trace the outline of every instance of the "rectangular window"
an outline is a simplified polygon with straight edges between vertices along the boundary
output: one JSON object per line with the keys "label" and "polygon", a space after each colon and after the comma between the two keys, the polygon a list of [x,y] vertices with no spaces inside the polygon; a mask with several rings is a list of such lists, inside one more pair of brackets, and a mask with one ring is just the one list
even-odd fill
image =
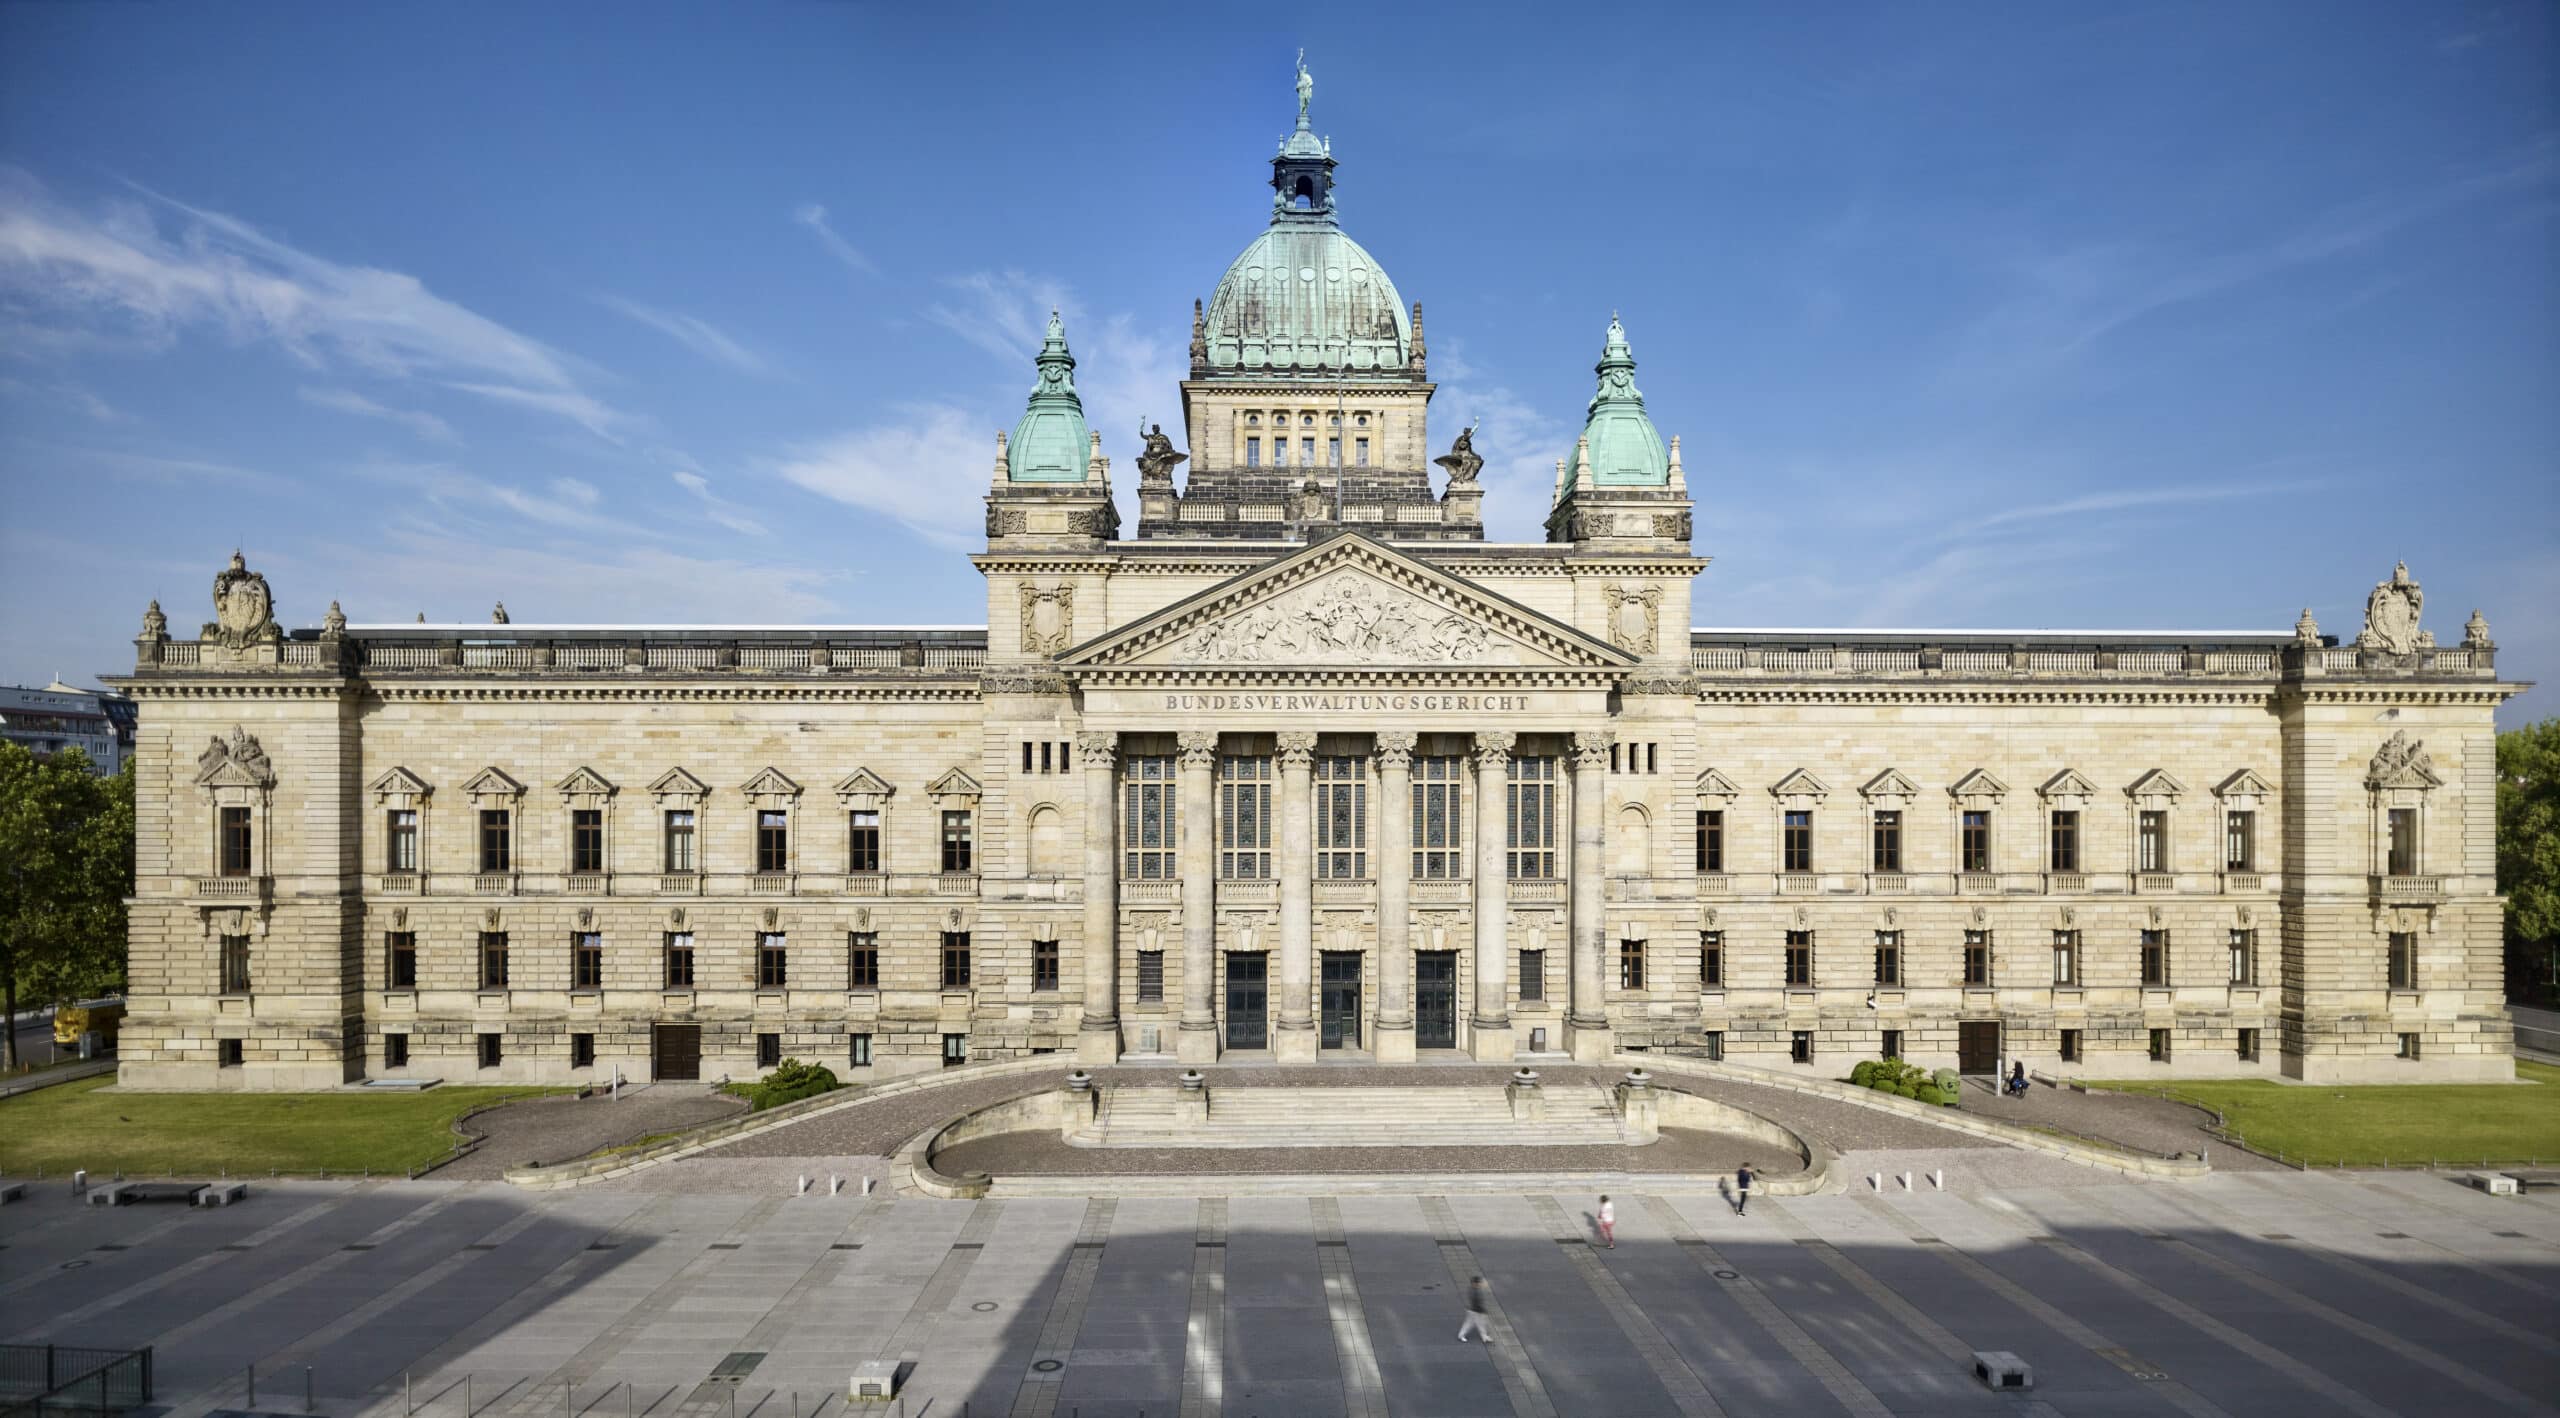
{"label": "rectangular window", "polygon": [[789,871],[788,812],[777,810],[758,810],[756,824],[756,870],[760,873],[780,873]]}
{"label": "rectangular window", "polygon": [[2065,1062],[2077,1063],[2081,1058],[2081,1030],[2074,1028],[2060,1030],[2058,1049],[2060,1059]]}
{"label": "rectangular window", "polygon": [[1791,1032],[1791,1045],[1790,1054],[1791,1060],[1797,1063],[1811,1063],[1814,1057],[1814,1039],[1813,1032],[1809,1030],[1796,1030]]}
{"label": "rectangular window", "polygon": [[1411,763],[1411,839],[1414,844],[1412,870],[1413,879],[1450,880],[1465,876],[1466,844],[1463,832],[1461,793],[1464,776],[1464,759],[1454,756],[1416,756]]}
{"label": "rectangular window", "polygon": [[479,812],[479,872],[486,874],[508,873],[512,870],[511,810],[505,809],[484,809]]}
{"label": "rectangular window", "polygon": [[1175,758],[1162,755],[1134,755],[1124,759],[1122,788],[1124,821],[1121,834],[1124,851],[1123,876],[1130,879],[1171,880],[1178,876],[1179,845],[1177,815],[1178,790]]}
{"label": "rectangular window", "polygon": [[1266,756],[1221,758],[1219,765],[1219,876],[1231,880],[1263,880],[1271,876],[1272,802],[1273,760]]}
{"label": "rectangular window", "polygon": [[1364,468],[1370,466],[1370,440],[1365,435],[1354,439],[1355,465]]}
{"label": "rectangular window", "polygon": [[395,932],[387,934],[386,989],[415,989],[417,984],[417,962],[416,937],[414,932]]}
{"label": "rectangular window", "polygon": [[1902,871],[1902,813],[1897,810],[1880,810],[1873,813],[1872,834],[1872,870],[1881,873],[1898,873]]}
{"label": "rectangular window", "polygon": [[1316,466],[1315,439],[1311,437],[1304,437],[1300,441],[1301,466],[1312,468]]}
{"label": "rectangular window", "polygon": [[2388,846],[2388,873],[2396,876],[2415,875],[2419,869],[2416,809],[2394,808],[2387,812]]}
{"label": "rectangular window", "polygon": [[253,873],[253,856],[251,848],[251,810],[247,807],[224,807],[219,810],[219,874],[228,877],[246,877]]}
{"label": "rectangular window", "polygon": [[1033,944],[1032,975],[1032,990],[1053,992],[1061,989],[1061,963],[1059,943],[1053,940],[1035,940]]}
{"label": "rectangular window", "polygon": [[878,810],[852,810],[849,814],[849,849],[848,872],[854,874],[876,874],[882,870],[882,839],[881,816]]}
{"label": "rectangular window", "polygon": [[1638,940],[1622,940],[1619,953],[1620,975],[1620,988],[1627,990],[1645,990],[1645,942]]}
{"label": "rectangular window", "polygon": [[969,989],[971,981],[970,936],[968,932],[942,932],[941,937],[941,987],[946,990]]}
{"label": "rectangular window", "polygon": [[2079,982],[2078,966],[2079,958],[2079,932],[2075,930],[2055,930],[2052,939],[2053,984],[2057,986],[2076,986]]}
{"label": "rectangular window", "polygon": [[394,873],[415,873],[418,869],[419,848],[418,833],[418,813],[412,809],[390,810],[388,817],[388,850],[387,871]]}
{"label": "rectangular window", "polygon": [[221,990],[227,994],[242,994],[251,992],[250,950],[249,937],[245,934],[226,934],[221,937],[220,958]]}
{"label": "rectangular window", "polygon": [[663,983],[668,988],[691,988],[695,982],[695,963],[694,938],[690,932],[668,933],[664,938],[663,957]]}
{"label": "rectangular window", "polygon": [[1515,757],[1509,758],[1506,784],[1507,836],[1506,869],[1509,879],[1553,879],[1556,875],[1556,812],[1559,760],[1554,757]]}
{"label": "rectangular window", "polygon": [[1902,939],[1900,931],[1880,931],[1876,933],[1875,982],[1879,987],[1898,987],[1902,985]]}
{"label": "rectangular window", "polygon": [[2148,1056],[2153,1062],[2165,1063],[2170,1060],[2172,1030],[2165,1028],[2153,1028],[2148,1030]]}
{"label": "rectangular window", "polygon": [[974,870],[972,812],[965,810],[946,810],[941,815],[941,871],[946,874],[964,874]]}
{"label": "rectangular window", "polygon": [[1358,880],[1367,878],[1366,832],[1367,818],[1367,760],[1363,757],[1327,755],[1314,760],[1315,876],[1319,879]]}
{"label": "rectangular window", "polygon": [[2168,872],[2167,812],[2158,810],[2144,810],[2137,813],[2137,872],[2153,874]]}
{"label": "rectangular window", "polygon": [[1544,977],[1544,949],[1529,950],[1523,949],[1518,954],[1519,999],[1524,1002],[1541,1001],[1545,1000]]}
{"label": "rectangular window", "polygon": [[2142,986],[2152,988],[2164,988],[2169,984],[2168,933],[2161,930],[2147,929],[2140,932],[2140,965]]}
{"label": "rectangular window", "polygon": [[389,1033],[384,1036],[384,1053],[385,1067],[393,1069],[408,1067],[410,1038],[406,1033]]}
{"label": "rectangular window", "polygon": [[942,1066],[946,1068],[962,1066],[967,1062],[967,1033],[946,1033],[941,1035],[942,1049]]}
{"label": "rectangular window", "polygon": [[1992,956],[1990,932],[1982,930],[1967,930],[1964,935],[1963,956],[1963,984],[1973,987],[1987,987],[1991,984]]}
{"label": "rectangular window", "polygon": [[2421,1036],[2413,1031],[2398,1034],[2398,1050],[2397,1057],[2404,1060],[2415,1061],[2420,1058],[2421,1044]]}
{"label": "rectangular window", "polygon": [[2239,810],[2226,812],[2225,862],[2226,870],[2236,872],[2251,872],[2256,870],[2254,863],[2254,811]]}
{"label": "rectangular window", "polygon": [[1327,439],[1327,461],[1329,465],[1337,468],[1341,466],[1341,442],[1339,437],[1332,437]]}
{"label": "rectangular window", "polygon": [[2388,939],[2388,989],[2408,991],[2417,989],[2415,973],[2416,938],[2415,932],[2390,932]]}
{"label": "rectangular window", "polygon": [[2077,873],[2080,869],[2080,853],[2079,812],[2075,810],[2056,810],[2051,813],[2049,841],[2049,870],[2058,873]]}
{"label": "rectangular window", "polygon": [[873,1034],[858,1032],[849,1035],[849,1046],[848,1063],[850,1067],[860,1068],[873,1066]]}
{"label": "rectangular window", "polygon": [[696,871],[695,814],[690,810],[670,810],[665,813],[665,829],[664,870],[669,873],[690,873]]}
{"label": "rectangular window", "polygon": [[785,933],[759,933],[757,952],[757,982],[760,989],[782,989],[788,986],[787,938]]}
{"label": "rectangular window", "polygon": [[782,1059],[781,1034],[774,1032],[761,1032],[756,1035],[757,1068],[770,1070],[778,1066]]}
{"label": "rectangular window", "polygon": [[1262,440],[1258,436],[1245,439],[1245,466],[1250,467],[1260,467],[1262,462]]}
{"label": "rectangular window", "polygon": [[570,870],[575,873],[602,873],[605,869],[604,824],[602,810],[590,809],[572,810]]}
{"label": "rectangular window", "polygon": [[1696,812],[1695,871],[1702,874],[1721,874],[1724,870],[1724,815],[1721,809],[1703,809]]}
{"label": "rectangular window", "polygon": [[1702,931],[1701,981],[1704,988],[1721,989],[1724,985],[1724,944],[1722,931]]}
{"label": "rectangular window", "polygon": [[1961,814],[1960,824],[1961,870],[1968,873],[1986,873],[1992,870],[1989,815],[1987,810],[1968,810]]}
{"label": "rectangular window", "polygon": [[491,1069],[499,1066],[503,1058],[503,1036],[496,1032],[485,1032],[477,1034],[477,1064],[480,1069]]}
{"label": "rectangular window", "polygon": [[595,1035],[591,1033],[574,1033],[570,1039],[570,1066],[574,1069],[592,1068],[595,1061]]}
{"label": "rectangular window", "polygon": [[1790,987],[1809,988],[1812,984],[1813,933],[1809,931],[1787,931],[1785,939],[1785,958],[1786,984]]}
{"label": "rectangular window", "polygon": [[218,1067],[229,1068],[241,1067],[244,1062],[245,1049],[243,1040],[235,1038],[219,1040],[217,1046]]}
{"label": "rectangular window", "polygon": [[1881,1030],[1881,1056],[1890,1059],[1898,1059],[1902,1057],[1903,1043],[1903,1031],[1898,1029]]}
{"label": "rectangular window", "polygon": [[572,956],[572,988],[578,990],[596,990],[602,988],[603,974],[603,936],[597,932],[581,932],[573,935]]}
{"label": "rectangular window", "polygon": [[1782,825],[1782,870],[1792,873],[1810,872],[1813,868],[1813,840],[1811,814],[1810,810],[1789,810],[1784,813]]}
{"label": "rectangular window", "polygon": [[479,934],[479,988],[483,990],[498,990],[507,988],[509,983],[509,952],[508,937],[505,932],[484,932]]}
{"label": "rectangular window", "polygon": [[2255,1028],[2242,1028],[2237,1031],[2237,1057],[2243,1062],[2253,1062],[2259,1059],[2259,1031]]}
{"label": "rectangular window", "polygon": [[848,933],[848,988],[857,991],[877,990],[880,985],[880,958],[877,932],[860,931]]}
{"label": "rectangular window", "polygon": [[1137,953],[1137,999],[1142,1002],[1159,1003],[1164,1000],[1164,969],[1165,951],[1159,950],[1142,950]]}
{"label": "rectangular window", "polygon": [[1724,1057],[1724,1031],[1720,1030],[1705,1031],[1706,1057],[1711,1061],[1722,1061]]}
{"label": "rectangular window", "polygon": [[2237,986],[2255,985],[2254,956],[2254,930],[2235,929],[2229,932],[2230,984]]}

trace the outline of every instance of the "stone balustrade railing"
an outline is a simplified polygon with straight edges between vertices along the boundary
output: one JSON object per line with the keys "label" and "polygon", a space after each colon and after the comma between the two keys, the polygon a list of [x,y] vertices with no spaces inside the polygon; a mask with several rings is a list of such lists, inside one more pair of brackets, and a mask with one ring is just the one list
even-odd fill
{"label": "stone balustrade railing", "polygon": [[865,673],[976,677],[986,661],[982,632],[938,632],[929,637],[869,634],[853,638],[707,637],[695,634],[612,636],[511,635],[496,625],[489,635],[415,634],[375,635],[357,631],[333,638],[308,631],[236,654],[201,642],[145,639],[137,642],[137,672],[219,669],[319,669],[381,674],[437,675],[499,673],[563,676],[682,673],[815,675]]}
{"label": "stone balustrade railing", "polygon": [[2062,676],[2093,679],[2267,679],[2337,675],[2494,677],[2493,645],[2426,648],[2404,656],[2346,646],[2305,647],[2282,635],[2244,642],[2172,642],[2150,637],[2109,640],[1987,642],[1929,635],[1845,634],[1835,641],[1758,632],[1694,632],[1689,667],[1705,677],[1765,678],[1907,676],[1921,678],[2028,678]]}

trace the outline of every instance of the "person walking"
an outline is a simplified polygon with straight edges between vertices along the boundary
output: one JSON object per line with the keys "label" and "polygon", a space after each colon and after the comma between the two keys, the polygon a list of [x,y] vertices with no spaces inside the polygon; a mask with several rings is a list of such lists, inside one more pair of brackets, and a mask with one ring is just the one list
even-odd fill
{"label": "person walking", "polygon": [[1738,1215],[1747,1215],[1748,1202],[1755,1177],[1753,1168],[1746,1162],[1738,1170],[1736,1176],[1736,1209]]}
{"label": "person walking", "polygon": [[1467,1300],[1467,1315],[1458,1336],[1460,1342],[1468,1342],[1471,1336],[1491,1344],[1493,1337],[1489,1328],[1489,1292],[1484,1278],[1479,1275],[1471,1279]]}
{"label": "person walking", "polygon": [[1599,1206],[1597,1216],[1598,1226],[1606,1248],[1614,1249],[1614,1206],[1610,1197],[1604,1193],[1599,1199]]}

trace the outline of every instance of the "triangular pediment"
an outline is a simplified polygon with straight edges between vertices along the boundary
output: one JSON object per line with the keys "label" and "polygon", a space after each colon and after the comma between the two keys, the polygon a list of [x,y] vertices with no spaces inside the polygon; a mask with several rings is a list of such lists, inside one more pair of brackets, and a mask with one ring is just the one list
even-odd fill
{"label": "triangular pediment", "polygon": [[2273,785],[2252,769],[2244,767],[2229,775],[2216,786],[2215,793],[2223,797],[2256,796],[2272,796],[2277,791]]}
{"label": "triangular pediment", "polygon": [[710,792],[708,785],[681,767],[672,769],[649,784],[649,792],[659,796],[686,796],[699,797]]}
{"label": "triangular pediment", "polygon": [[856,771],[835,785],[833,791],[843,797],[887,798],[895,791],[891,785],[866,768]]}
{"label": "triangular pediment", "polygon": [[741,792],[750,796],[796,796],[802,791],[799,785],[774,767],[768,766],[741,786]]}
{"label": "triangular pediment", "polygon": [[2047,798],[2077,797],[2086,798],[2096,794],[2097,789],[2085,776],[2070,768],[2064,768],[2039,786],[2040,795]]}
{"label": "triangular pediment", "polygon": [[926,791],[928,795],[936,797],[977,796],[984,792],[979,781],[962,769],[953,767],[927,784]]}
{"label": "triangular pediment", "polygon": [[2127,788],[2128,795],[2135,798],[2154,797],[2179,797],[2187,791],[2183,783],[2165,770],[2153,769],[2142,775]]}
{"label": "triangular pediment", "polygon": [[1710,767],[1699,773],[1695,785],[1695,794],[1702,798],[1719,798],[1730,799],[1739,795],[1739,789],[1730,778],[1717,769]]}
{"label": "triangular pediment", "polygon": [[1782,798],[1802,796],[1818,799],[1827,796],[1830,791],[1828,785],[1809,771],[1800,768],[1791,772],[1770,787],[1772,795]]}
{"label": "triangular pediment", "polygon": [[462,791],[469,796],[520,796],[524,790],[523,785],[502,770],[493,766],[485,768],[463,784]]}
{"label": "triangular pediment", "polygon": [[2443,781],[2433,767],[2431,756],[2424,751],[2423,741],[2411,740],[2405,731],[2395,731],[2369,763],[2365,785],[2372,790],[2412,789],[2423,790],[2441,786]]}
{"label": "triangular pediment", "polygon": [[368,791],[377,796],[426,797],[432,792],[431,786],[405,767],[395,766],[377,777],[369,786]]}
{"label": "triangular pediment", "polygon": [[615,785],[590,767],[581,766],[559,782],[555,790],[565,796],[611,796],[619,790]]}
{"label": "triangular pediment", "polygon": [[1910,798],[1918,795],[1919,789],[1909,778],[1895,769],[1888,768],[1871,779],[1860,788],[1861,795],[1869,798],[1890,797]]}
{"label": "triangular pediment", "polygon": [[1456,669],[1618,670],[1637,664],[1635,655],[1364,536],[1342,534],[1229,580],[1067,651],[1057,662],[1064,671],[1135,668],[1177,672],[1247,665],[1341,670]]}
{"label": "triangular pediment", "polygon": [[1986,797],[1998,798],[2010,791],[2005,783],[1986,770],[1978,768],[1967,773],[1949,788],[1950,795],[1957,798]]}

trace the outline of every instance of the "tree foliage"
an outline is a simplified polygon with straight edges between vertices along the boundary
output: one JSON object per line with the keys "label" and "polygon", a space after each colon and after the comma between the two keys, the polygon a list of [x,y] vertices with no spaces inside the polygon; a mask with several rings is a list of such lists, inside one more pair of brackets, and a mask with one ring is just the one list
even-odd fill
{"label": "tree foliage", "polygon": [[[41,761],[21,745],[0,742],[0,1002],[13,1020],[22,1000],[54,1005],[115,988],[123,981],[126,931],[125,900],[131,889],[134,863],[134,795],[131,763],[113,778],[96,777],[85,754],[71,749]],[[18,1065],[14,1028],[5,1031],[6,1063]]]}
{"label": "tree foliage", "polygon": [[2510,939],[2539,942],[2560,938],[2560,717],[2499,734],[2496,743],[2497,793],[2497,885],[2506,898],[2506,918]]}

